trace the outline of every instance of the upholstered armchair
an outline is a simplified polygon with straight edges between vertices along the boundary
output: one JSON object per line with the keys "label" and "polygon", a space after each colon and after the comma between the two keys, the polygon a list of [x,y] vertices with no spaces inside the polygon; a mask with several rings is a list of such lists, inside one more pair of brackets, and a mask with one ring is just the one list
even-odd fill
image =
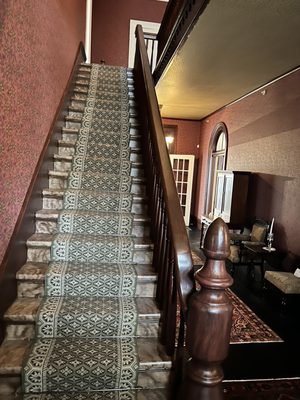
{"label": "upholstered armchair", "polygon": [[244,245],[248,243],[256,244],[265,245],[266,237],[269,227],[269,225],[265,220],[256,219],[251,229],[251,230],[245,227],[241,233],[234,232],[230,234],[231,243],[230,247],[231,253],[228,258],[232,265],[231,271],[234,272],[234,264],[248,263],[247,256],[247,252],[244,248]]}

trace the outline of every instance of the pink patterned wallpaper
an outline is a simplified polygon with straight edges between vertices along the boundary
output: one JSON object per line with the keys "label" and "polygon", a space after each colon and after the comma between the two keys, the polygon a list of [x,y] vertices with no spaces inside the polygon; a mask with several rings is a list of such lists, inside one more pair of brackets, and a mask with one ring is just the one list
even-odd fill
{"label": "pink patterned wallpaper", "polygon": [[1,124],[0,139],[0,263],[2,261],[18,217],[36,165],[67,82],[75,59],[77,49],[80,41],[84,41],[85,17],[85,0],[0,0],[0,58],[1,62],[0,71]]}
{"label": "pink patterned wallpaper", "polygon": [[250,171],[254,174],[250,191],[251,198],[249,212],[251,216],[270,220],[275,217],[274,231],[276,247],[281,250],[289,250],[300,256],[300,226],[299,222],[300,176],[300,119],[299,115],[300,105],[300,69],[291,74],[266,87],[266,91],[262,93],[258,91],[239,102],[218,111],[201,121],[198,184],[198,196],[197,217],[200,218],[204,210],[204,203],[206,191],[208,145],[213,129],[218,122],[224,122],[227,126],[229,138],[227,169],[234,170]]}

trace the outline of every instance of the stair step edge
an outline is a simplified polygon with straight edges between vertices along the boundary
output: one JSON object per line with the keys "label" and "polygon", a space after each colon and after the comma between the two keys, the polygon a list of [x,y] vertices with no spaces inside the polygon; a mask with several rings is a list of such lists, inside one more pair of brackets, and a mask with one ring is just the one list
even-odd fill
{"label": "stair step edge", "polygon": [[[38,298],[17,298],[14,302],[6,311],[3,316],[3,320],[7,322],[23,323],[30,322],[35,322],[38,309],[42,301],[42,297]],[[137,297],[136,301],[138,316],[139,320],[152,320],[160,318],[160,312],[155,303],[154,299],[150,299],[141,297]]]}
{"label": "stair step edge", "polygon": [[[50,220],[57,220],[59,215],[59,211],[57,210],[42,209],[37,211],[36,210],[35,216],[37,219]],[[143,214],[134,214],[133,217],[133,222],[149,222],[150,218],[147,216]],[[86,211],[85,214],[89,215],[89,211]],[[95,211],[96,215],[102,212],[99,212]],[[74,210],[70,210],[68,211],[72,211]]]}
{"label": "stair step edge", "polygon": [[[48,189],[43,189],[42,193],[44,197],[59,197],[59,198],[63,197],[64,193],[67,190],[65,189],[56,189],[46,188]],[[147,203],[148,199],[147,196],[145,196],[133,195],[133,202],[136,203]]]}
{"label": "stair step edge", "polygon": [[[48,268],[48,263],[35,262],[26,262],[20,269],[16,274],[17,280],[27,280],[44,281],[46,272]],[[148,264],[142,265],[136,265],[135,267],[137,275],[138,282],[156,282],[157,278],[157,274],[153,270],[152,265]]]}
{"label": "stair step edge", "polygon": [[[63,179],[67,179],[69,175],[69,172],[52,170],[49,170],[48,173],[49,177],[59,178]],[[147,180],[143,177],[136,177],[132,176],[132,183],[145,183],[146,181]],[[101,173],[98,175],[106,175],[105,173]],[[84,171],[84,173],[89,173],[85,171]],[[97,173],[92,173],[95,174]],[[110,175],[109,173],[108,175]]]}
{"label": "stair step edge", "polygon": [[[55,160],[59,160],[72,161],[74,156],[70,155],[68,155],[54,154],[53,157]],[[134,161],[130,161],[131,165],[131,167],[138,168],[143,168],[143,164],[142,162]],[[100,156],[99,159],[102,159]],[[96,156],[95,158],[97,158]]]}
{"label": "stair step edge", "polygon": [[[55,235],[51,234],[43,233],[35,233],[29,237],[26,242],[27,246],[38,247],[50,247],[52,243],[53,239]],[[143,238],[133,238],[134,242],[135,249],[152,249],[153,247],[153,243]]]}
{"label": "stair step edge", "polygon": [[[146,338],[136,338],[137,345],[137,349],[139,356],[139,371],[141,372],[152,369],[157,370],[162,370],[171,368],[172,364],[170,357],[166,355],[162,345],[158,341],[158,339]],[[25,353],[30,346],[30,342],[26,340],[8,340],[3,342],[0,348],[0,375],[19,375],[21,372]]]}

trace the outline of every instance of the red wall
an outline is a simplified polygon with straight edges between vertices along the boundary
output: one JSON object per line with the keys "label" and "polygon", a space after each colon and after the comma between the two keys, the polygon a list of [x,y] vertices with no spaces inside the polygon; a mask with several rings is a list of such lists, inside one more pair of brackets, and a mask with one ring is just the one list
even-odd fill
{"label": "red wall", "polygon": [[176,154],[191,154],[198,158],[199,154],[199,140],[200,128],[201,124],[200,121],[186,120],[182,120],[163,118],[163,125],[172,125],[177,127],[176,150]]}
{"label": "red wall", "polygon": [[98,63],[102,60],[105,60],[106,64],[113,65],[128,66],[129,24],[130,19],[140,20],[154,22],[161,22],[167,3],[155,0],[121,0],[105,1],[95,0],[93,4],[92,39],[92,62]]}
{"label": "red wall", "polygon": [[260,92],[256,92],[242,100],[211,115],[201,122],[200,149],[199,155],[198,194],[197,217],[200,218],[204,210],[204,202],[206,193],[207,163],[208,145],[213,129],[218,122],[224,122],[228,128],[229,142],[227,170],[240,170],[253,172],[250,191],[250,202],[248,212],[250,217],[257,217],[269,220],[274,217],[275,221],[274,234],[276,247],[283,250],[289,250],[300,256],[300,226],[299,222],[300,212],[299,202],[300,196],[300,119],[299,115],[300,105],[300,70],[267,86],[265,96]]}
{"label": "red wall", "polygon": [[177,128],[176,143],[176,154],[182,154],[195,155],[194,173],[193,186],[193,190],[191,206],[191,215],[196,216],[197,212],[196,204],[197,190],[198,171],[199,143],[200,129],[201,125],[200,121],[188,120],[182,120],[163,118],[163,125],[174,126]]}
{"label": "red wall", "polygon": [[1,96],[0,166],[0,263],[1,263],[25,198],[40,154],[70,74],[80,40],[84,40],[85,18],[85,0],[21,0],[15,1],[1,0],[0,20],[1,27],[0,34],[1,84],[0,88]]}

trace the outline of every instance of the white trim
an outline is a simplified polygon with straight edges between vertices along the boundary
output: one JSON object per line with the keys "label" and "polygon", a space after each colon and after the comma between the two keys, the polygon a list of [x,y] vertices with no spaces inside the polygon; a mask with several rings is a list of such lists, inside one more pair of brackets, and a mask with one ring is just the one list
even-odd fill
{"label": "white trim", "polygon": [[251,95],[257,92],[262,91],[269,86],[282,79],[289,75],[290,75],[300,70],[300,67],[298,67],[280,76],[261,86],[244,95],[237,99],[231,102],[225,106],[223,107],[225,108],[229,107],[234,104],[237,103]]}
{"label": "white trim", "polygon": [[91,61],[91,46],[92,26],[92,6],[93,0],[86,0],[86,21],[85,40],[85,46],[86,58],[86,63],[90,63]]}
{"label": "white trim", "polygon": [[130,20],[129,33],[129,40],[128,61],[128,65],[129,69],[134,67],[134,62],[136,46],[136,39],[135,34],[136,26],[140,24],[141,26],[142,24],[143,31],[146,33],[150,33],[157,34],[159,30],[160,26],[160,24],[158,23],[146,21],[136,20],[132,19]]}

